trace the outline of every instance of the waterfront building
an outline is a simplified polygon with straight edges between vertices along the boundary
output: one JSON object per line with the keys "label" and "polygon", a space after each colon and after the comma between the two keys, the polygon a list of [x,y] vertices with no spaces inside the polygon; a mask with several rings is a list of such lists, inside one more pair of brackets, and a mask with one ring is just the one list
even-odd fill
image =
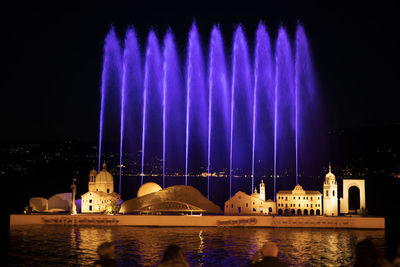
{"label": "waterfront building", "polygon": [[94,213],[103,212],[111,208],[111,202],[120,202],[120,196],[114,192],[114,180],[112,174],[107,171],[107,166],[105,161],[102,166],[102,170],[98,173],[94,169],[90,172],[89,177],[88,189],[89,191],[81,196],[81,213]]}
{"label": "waterfront building", "polygon": [[232,198],[225,202],[224,207],[224,214],[227,215],[269,215],[276,214],[276,204],[272,199],[265,200],[265,185],[262,180],[260,184],[260,193],[257,193],[256,187],[253,194],[249,195],[239,190]]}
{"label": "waterfront building", "polygon": [[288,214],[295,215],[322,215],[322,194],[318,191],[312,191],[304,190],[301,185],[297,184],[293,190],[282,190],[278,192],[276,196],[278,213],[280,215]]}

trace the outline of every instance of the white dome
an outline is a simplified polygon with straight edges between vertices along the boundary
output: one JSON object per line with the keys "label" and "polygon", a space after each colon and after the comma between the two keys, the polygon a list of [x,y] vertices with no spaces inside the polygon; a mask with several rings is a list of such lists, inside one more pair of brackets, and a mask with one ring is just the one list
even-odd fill
{"label": "white dome", "polygon": [[335,176],[331,171],[331,164],[329,161],[329,172],[326,174],[325,179],[326,181],[331,180],[335,180]]}
{"label": "white dome", "polygon": [[325,179],[328,180],[335,180],[335,176],[332,172],[328,172],[328,174],[326,174]]}
{"label": "white dome", "polygon": [[141,197],[148,194],[160,191],[162,188],[156,183],[152,182],[148,182],[148,183],[143,184],[139,189],[137,193],[137,197]]}
{"label": "white dome", "polygon": [[107,170],[104,169],[98,173],[96,177],[96,183],[112,183],[114,182],[113,177]]}

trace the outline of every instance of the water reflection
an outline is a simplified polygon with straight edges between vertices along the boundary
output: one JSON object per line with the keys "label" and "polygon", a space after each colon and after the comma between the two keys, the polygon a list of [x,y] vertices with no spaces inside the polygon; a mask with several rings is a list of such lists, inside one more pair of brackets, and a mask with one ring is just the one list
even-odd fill
{"label": "water reflection", "polygon": [[156,265],[160,260],[166,247],[170,244],[177,244],[183,248],[189,261],[193,266],[224,265],[242,266],[247,264],[249,257],[268,240],[276,242],[280,250],[279,257],[284,261],[292,265],[323,265],[327,266],[348,265],[354,263],[354,250],[356,243],[366,238],[371,238],[381,250],[385,250],[384,230],[309,229],[235,228],[159,228],[137,227],[122,227],[54,226],[29,226],[11,227],[10,232],[9,261],[10,265],[52,265],[56,264],[75,265],[91,265],[97,258],[96,248],[103,242],[108,241],[114,242],[118,261],[129,265],[135,262],[148,266]]}

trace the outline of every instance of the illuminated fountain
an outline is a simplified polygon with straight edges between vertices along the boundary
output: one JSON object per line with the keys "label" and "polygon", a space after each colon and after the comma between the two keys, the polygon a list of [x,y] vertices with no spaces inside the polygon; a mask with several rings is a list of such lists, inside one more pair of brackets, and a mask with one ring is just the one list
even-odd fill
{"label": "illuminated fountain", "polygon": [[201,37],[195,23],[190,29],[185,54],[178,54],[173,31],[169,29],[161,42],[154,31],[149,32],[144,50],[140,49],[134,29],[130,28],[126,33],[123,53],[113,27],[105,39],[102,79],[99,145],[99,163],[106,150],[103,140],[119,142],[120,190],[122,166],[127,164],[123,153],[140,153],[138,171],[142,185],[145,173],[150,173],[152,166],[160,165],[159,174],[163,176],[162,187],[166,188],[166,176],[172,173],[179,173],[184,179],[184,183],[188,185],[188,175],[207,173],[207,197],[210,198],[210,175],[225,171],[225,176],[229,178],[229,196],[232,196],[232,181],[234,177],[250,177],[248,191],[252,192],[255,177],[266,175],[272,177],[275,196],[277,184],[276,180],[285,170],[294,169],[293,176],[297,185],[307,145],[303,140],[310,130],[304,126],[312,108],[315,91],[313,70],[307,39],[302,26],[298,25],[294,42],[291,41],[284,27],[279,28],[276,39],[273,43],[265,26],[261,22],[255,34],[254,50],[250,46],[244,30],[240,24],[234,32],[230,49],[225,46],[219,26],[213,26],[208,47],[201,42]]}

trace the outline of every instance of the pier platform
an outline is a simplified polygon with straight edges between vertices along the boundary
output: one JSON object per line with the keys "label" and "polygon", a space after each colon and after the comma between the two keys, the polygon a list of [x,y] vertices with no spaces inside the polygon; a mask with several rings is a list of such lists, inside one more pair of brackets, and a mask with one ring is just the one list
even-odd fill
{"label": "pier platform", "polygon": [[21,225],[59,224],[64,225],[105,225],[128,226],[167,227],[252,227],[307,228],[337,228],[360,229],[385,229],[385,218],[381,217],[355,217],[341,216],[337,217],[315,216],[235,216],[213,215],[196,216],[184,215],[118,215],[84,214],[73,215],[63,214],[34,214],[30,215],[20,214],[10,214],[10,226]]}

